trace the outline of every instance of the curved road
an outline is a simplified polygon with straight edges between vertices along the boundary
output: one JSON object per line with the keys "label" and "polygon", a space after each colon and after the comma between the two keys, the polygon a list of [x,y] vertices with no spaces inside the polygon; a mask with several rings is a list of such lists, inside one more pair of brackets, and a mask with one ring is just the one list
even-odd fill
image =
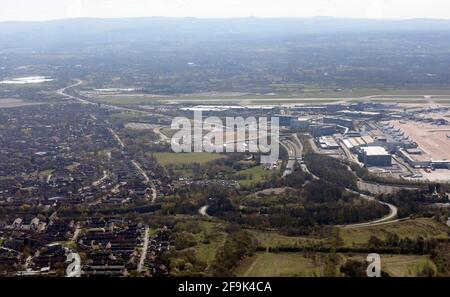
{"label": "curved road", "polygon": [[75,79],[76,83],[65,87],[60,89],[56,91],[57,94],[67,98],[72,99],[84,104],[95,104],[91,102],[83,99],[66,93],[67,90],[71,89],[80,85],[83,83],[81,80],[77,79]]}
{"label": "curved road", "polygon": [[153,132],[156,134],[160,137],[160,141],[163,142],[169,142],[170,140],[170,138],[165,135],[165,134],[161,132],[161,128],[162,128],[161,126],[157,126],[153,128]]}
{"label": "curved road", "polygon": [[355,228],[368,227],[380,225],[390,223],[396,222],[399,220],[394,220],[397,216],[398,212],[398,208],[394,205],[384,202],[378,200],[374,197],[366,195],[356,191],[349,189],[345,189],[348,191],[354,194],[358,194],[360,197],[369,201],[373,201],[377,202],[382,205],[388,206],[390,211],[388,215],[387,215],[382,218],[368,222],[362,223],[339,225],[336,227],[351,228]]}
{"label": "curved road", "polygon": [[[372,196],[369,196],[359,192],[346,188],[347,191],[360,196],[360,197],[369,201],[373,201],[377,202],[382,205],[388,206],[390,211],[388,215],[387,215],[382,218],[368,222],[353,224],[340,225],[336,225],[336,227],[351,228],[357,228],[374,226],[384,224],[397,222],[393,220],[397,217],[398,212],[398,208],[394,205],[381,201]],[[318,180],[319,178],[311,173],[307,167],[306,164],[302,164],[302,169],[306,172],[310,173],[314,179]],[[301,143],[297,136],[296,141],[301,144]],[[346,168],[351,171],[351,167]],[[295,144],[291,142],[292,146]]]}
{"label": "curved road", "polygon": [[[346,225],[341,225],[338,227],[351,228],[366,227],[395,222],[399,220],[393,220],[397,215],[398,211],[397,207],[391,204],[380,201],[371,196],[366,195],[349,189],[346,189],[356,194],[358,194],[363,198],[368,200],[375,201],[383,205],[387,205],[390,209],[390,213],[386,216],[380,219],[370,222]],[[298,158],[302,158],[302,147],[301,142],[296,135],[294,135],[295,141],[289,140],[285,143],[280,142],[288,151],[290,159],[286,168],[291,164],[292,171],[294,165]],[[78,101],[84,104],[98,104],[66,93],[67,90],[78,86],[82,84],[82,81],[78,79],[75,79],[76,83],[66,87],[57,90],[57,93],[62,96]],[[111,108],[124,110],[141,112],[146,114],[148,113],[142,111],[119,106],[100,104],[103,106]],[[207,213],[208,205],[205,205],[199,209],[199,214],[203,216],[210,217]],[[309,171],[305,165],[302,167]],[[285,170],[284,176],[288,174]],[[313,175],[315,179],[319,178]],[[289,163],[290,161],[294,161],[290,164]]]}

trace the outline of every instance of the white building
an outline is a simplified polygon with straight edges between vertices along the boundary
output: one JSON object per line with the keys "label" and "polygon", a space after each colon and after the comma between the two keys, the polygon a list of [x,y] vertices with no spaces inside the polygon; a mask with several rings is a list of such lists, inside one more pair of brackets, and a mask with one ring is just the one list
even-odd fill
{"label": "white building", "polygon": [[361,151],[360,158],[363,163],[367,166],[373,166],[388,167],[392,165],[392,156],[387,152],[385,148],[378,146],[370,146],[368,147],[361,147]]}

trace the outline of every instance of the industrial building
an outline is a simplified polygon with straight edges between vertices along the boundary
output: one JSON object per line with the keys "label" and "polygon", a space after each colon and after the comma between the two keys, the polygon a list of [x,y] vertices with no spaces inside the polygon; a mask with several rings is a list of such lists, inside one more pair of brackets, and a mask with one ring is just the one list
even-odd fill
{"label": "industrial building", "polygon": [[304,118],[300,117],[291,120],[290,125],[291,129],[306,129],[310,127],[311,123],[310,119],[308,118]]}
{"label": "industrial building", "polygon": [[338,125],[351,129],[353,128],[353,120],[345,118],[339,117],[324,117],[323,119],[323,123],[328,124],[333,124]]}
{"label": "industrial building", "polygon": [[450,169],[450,160],[433,160],[430,155],[426,154],[420,149],[400,149],[397,154],[402,157],[411,167],[415,168],[419,168]]}
{"label": "industrial building", "polygon": [[342,114],[348,117],[360,119],[366,119],[377,120],[381,119],[382,115],[380,112],[362,111],[342,110],[343,111],[338,111],[339,114]]}
{"label": "industrial building", "polygon": [[349,150],[355,153],[362,147],[366,147],[369,146],[374,145],[374,140],[371,136],[367,135],[363,136],[355,137],[349,137],[345,139],[342,140],[342,142],[348,150]]}
{"label": "industrial building", "polygon": [[320,148],[325,149],[338,149],[339,147],[339,146],[335,139],[331,136],[322,136],[317,139],[318,145],[319,143]]}
{"label": "industrial building", "polygon": [[304,106],[295,106],[290,108],[291,111],[302,112],[316,113],[320,113],[322,114],[327,112],[327,107],[325,106],[319,106],[308,105]]}
{"label": "industrial building", "polygon": [[431,159],[428,155],[424,154],[422,150],[415,148],[417,149],[399,149],[398,154],[401,157],[412,167],[415,168],[426,168],[431,167],[432,160]]}
{"label": "industrial building", "polygon": [[385,148],[378,146],[370,146],[368,147],[363,147],[361,148],[359,158],[360,156],[360,161],[364,163],[366,167],[367,166],[389,167],[392,166],[392,159],[391,155],[387,152]]}
{"label": "industrial building", "polygon": [[293,120],[297,120],[298,118],[297,116],[289,115],[274,115],[274,117],[278,117],[279,119],[279,125],[282,126],[291,126],[291,121]]}
{"label": "industrial building", "polygon": [[336,133],[337,132],[337,128],[336,125],[323,125],[319,124],[317,125],[311,126],[311,135],[316,138],[317,137],[328,135],[332,135]]}

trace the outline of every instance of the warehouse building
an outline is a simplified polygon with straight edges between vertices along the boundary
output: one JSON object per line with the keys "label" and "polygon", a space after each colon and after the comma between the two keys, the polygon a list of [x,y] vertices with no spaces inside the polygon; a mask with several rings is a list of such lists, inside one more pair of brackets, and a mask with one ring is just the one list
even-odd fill
{"label": "warehouse building", "polygon": [[352,129],[353,127],[353,120],[341,117],[324,117],[323,119],[323,123],[328,124],[333,124],[338,125]]}
{"label": "warehouse building", "polygon": [[378,146],[370,146],[368,147],[361,147],[360,160],[362,162],[367,166],[371,166],[388,167],[392,166],[392,159],[391,155],[387,152],[385,148]]}
{"label": "warehouse building", "polygon": [[290,126],[292,120],[296,120],[298,118],[297,116],[287,115],[281,115],[277,114],[279,115],[274,115],[274,117],[278,117],[279,119],[279,125],[282,126]]}
{"label": "warehouse building", "polygon": [[377,120],[381,119],[382,115],[382,114],[378,112],[360,111],[342,110],[343,111],[339,111],[338,113],[350,118],[359,119],[366,119]]}
{"label": "warehouse building", "polygon": [[426,168],[431,167],[431,163],[432,163],[431,157],[426,154],[421,150],[417,148],[415,149],[405,149],[401,148],[398,152],[398,155],[402,157],[411,167],[416,168]]}
{"label": "warehouse building", "polygon": [[339,146],[335,139],[331,136],[322,136],[317,139],[317,142],[321,149],[330,149],[330,150],[334,149],[334,150],[339,148]]}
{"label": "warehouse building", "polygon": [[306,129],[310,127],[311,123],[310,119],[308,118],[304,118],[300,117],[291,120],[290,125],[291,129]]}
{"label": "warehouse building", "polygon": [[348,137],[342,140],[343,145],[349,150],[354,153],[358,152],[361,147],[373,146],[374,144],[374,140],[371,136],[367,135],[363,135],[365,136],[353,137]]}
{"label": "warehouse building", "polygon": [[318,137],[328,135],[332,135],[336,133],[337,132],[337,128],[336,125],[324,125],[318,124],[320,125],[315,125],[311,127],[311,135],[314,137]]}

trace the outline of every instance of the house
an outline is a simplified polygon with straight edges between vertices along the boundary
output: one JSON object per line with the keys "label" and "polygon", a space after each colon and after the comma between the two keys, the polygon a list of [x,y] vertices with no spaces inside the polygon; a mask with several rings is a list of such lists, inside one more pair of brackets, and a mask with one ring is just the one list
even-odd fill
{"label": "house", "polygon": [[21,218],[16,218],[13,222],[12,224],[12,228],[15,229],[20,229],[22,227],[23,219]]}

